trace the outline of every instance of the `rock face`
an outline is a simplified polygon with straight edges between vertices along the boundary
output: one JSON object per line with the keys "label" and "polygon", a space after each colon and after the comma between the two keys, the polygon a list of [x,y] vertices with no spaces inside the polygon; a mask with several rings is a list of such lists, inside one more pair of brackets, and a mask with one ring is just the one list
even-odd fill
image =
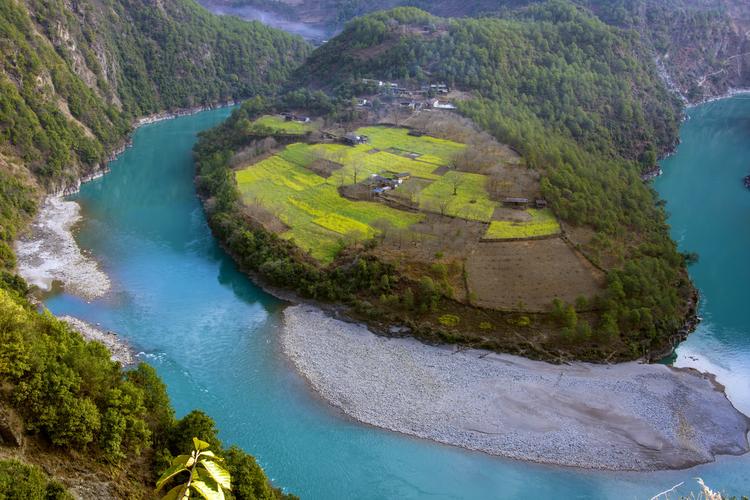
{"label": "rock face", "polygon": [[20,419],[13,410],[5,407],[0,402],[0,445],[18,448],[23,445],[23,425]]}
{"label": "rock face", "polygon": [[748,451],[747,433],[750,428],[750,420],[734,408],[710,378],[694,371],[672,369],[666,366],[629,363],[610,366],[583,363],[556,365],[482,351],[428,346],[411,339],[391,339],[376,336],[363,327],[335,320],[308,306],[297,306],[286,309],[282,345],[285,352],[322,397],[354,419],[383,428],[504,457],[568,466],[614,470],[650,470],[683,468],[712,461],[717,454],[743,454]]}

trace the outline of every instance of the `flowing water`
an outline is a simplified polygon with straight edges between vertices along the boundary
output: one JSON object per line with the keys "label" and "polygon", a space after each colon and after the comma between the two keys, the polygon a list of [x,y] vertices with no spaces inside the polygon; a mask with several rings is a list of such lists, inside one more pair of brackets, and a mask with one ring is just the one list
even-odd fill
{"label": "flowing water", "polygon": [[[222,121],[230,111],[225,108],[145,126],[135,133],[133,146],[113,163],[110,175],[85,185],[77,197],[85,216],[77,232],[78,243],[99,261],[112,280],[113,289],[106,297],[90,303],[65,293],[47,299],[46,306],[56,314],[70,314],[117,332],[143,354],[139,357],[158,368],[179,415],[198,407],[215,417],[224,443],[236,443],[257,457],[273,481],[306,499],[433,498],[647,498],[683,480],[694,486],[693,477],[700,476],[716,487],[735,493],[750,492],[749,457],[722,457],[715,463],[688,470],[653,473],[611,473],[552,467],[502,459],[387,432],[353,422],[318,399],[281,354],[277,340],[283,303],[269,296],[240,274],[212,237],[194,191],[191,149],[197,133]],[[750,128],[750,101],[731,100],[693,110],[694,119],[686,123],[680,154],[665,162],[666,175],[657,183],[674,213],[675,235],[691,250],[701,252],[702,262],[693,268],[697,282],[704,291],[704,324],[684,350],[691,352],[705,351],[706,362],[726,369],[728,382],[739,384],[732,392],[746,404],[750,345],[750,319],[743,307],[745,284],[750,277],[749,240],[750,194],[737,186],[747,169]]]}

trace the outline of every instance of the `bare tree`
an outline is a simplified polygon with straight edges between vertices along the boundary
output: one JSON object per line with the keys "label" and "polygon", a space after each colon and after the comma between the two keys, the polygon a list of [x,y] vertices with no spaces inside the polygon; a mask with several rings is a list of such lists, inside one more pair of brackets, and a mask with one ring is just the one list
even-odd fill
{"label": "bare tree", "polygon": [[449,203],[449,200],[446,198],[444,198],[440,200],[439,205],[440,214],[444,216],[446,215]]}
{"label": "bare tree", "polygon": [[453,189],[453,195],[456,196],[457,194],[458,189],[462,186],[464,182],[464,178],[457,174],[455,174],[450,176],[448,180],[451,185]]}

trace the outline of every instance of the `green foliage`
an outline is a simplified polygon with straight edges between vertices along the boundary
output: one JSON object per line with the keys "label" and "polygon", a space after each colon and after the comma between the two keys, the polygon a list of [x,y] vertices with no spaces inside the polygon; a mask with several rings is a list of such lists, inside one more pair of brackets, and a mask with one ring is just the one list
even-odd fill
{"label": "green foliage", "polygon": [[199,495],[206,500],[224,500],[226,491],[231,491],[231,477],[221,464],[222,460],[211,451],[209,443],[200,440],[194,437],[193,442],[194,447],[190,454],[180,455],[173,460],[171,465],[162,475],[156,483],[158,493],[166,486],[181,476],[184,482],[174,486],[164,495],[163,500],[186,500],[194,493]]}
{"label": "green foliage", "polygon": [[62,485],[49,479],[41,470],[36,467],[24,464],[15,460],[2,460],[0,464],[0,498],[4,499],[45,500],[73,500],[73,496],[68,493]]}
{"label": "green foliage", "polygon": [[232,489],[232,496],[237,500],[248,500],[284,498],[291,500],[295,498],[293,495],[283,494],[278,490],[273,488],[266,479],[263,471],[252,456],[233,446],[226,450],[223,454],[226,469],[231,475],[233,484]]}
{"label": "green foliage", "polygon": [[167,434],[168,448],[165,462],[161,464],[161,470],[173,467],[177,457],[189,455],[194,451],[195,447],[191,433],[196,432],[222,462],[225,469],[231,476],[231,493],[227,496],[240,500],[281,499],[292,500],[297,498],[292,495],[286,494],[271,485],[267,477],[254,458],[235,446],[224,449],[217,435],[216,423],[203,412],[193,411],[177,421]]}
{"label": "green foliage", "polygon": [[[160,379],[154,368],[147,364],[141,362],[135,369],[127,371],[125,375],[126,379],[134,385],[142,390],[143,396],[143,404],[146,410],[146,421],[154,433],[155,441],[166,436],[174,424],[175,418],[174,412],[169,399],[164,382]],[[167,443],[153,442],[157,449],[162,447]]]}
{"label": "green foliage", "polygon": [[460,322],[460,318],[458,316],[451,314],[445,314],[438,317],[438,322],[442,325],[448,327],[453,327],[457,326]]}
{"label": "green foliage", "polygon": [[94,447],[107,461],[118,462],[128,453],[136,454],[148,445],[151,432],[145,422],[145,410],[142,391],[125,379],[118,364],[110,361],[108,351],[101,344],[84,342],[79,334],[49,314],[41,315],[19,298],[13,297],[8,291],[0,290],[0,321],[4,326],[0,359],[0,375],[13,385],[12,400],[24,416],[29,431],[41,433],[57,446],[79,449]]}
{"label": "green foliage", "polygon": [[[170,0],[156,4],[143,0],[105,0],[102,5],[88,0],[77,3],[75,10],[62,0],[31,0],[25,4],[4,1],[0,7],[0,37],[4,41],[0,51],[0,141],[9,145],[46,187],[59,186],[89,171],[105,160],[107,152],[122,144],[133,117],[169,109],[214,103],[273,91],[277,82],[284,79],[309,49],[303,41],[256,23],[245,23],[236,18],[213,16],[190,0]],[[88,85],[79,75],[90,75]],[[102,54],[94,54],[94,45]],[[71,41],[59,40],[66,35]]]}
{"label": "green foliage", "polygon": [[[597,232],[589,248],[582,248],[596,261],[599,251],[615,256],[618,263],[608,270],[608,290],[604,298],[592,306],[601,316],[594,329],[610,340],[621,340],[637,356],[663,350],[683,322],[692,288],[685,271],[684,261],[670,237],[663,207],[657,203],[655,193],[639,178],[643,168],[651,165],[655,155],[669,150],[676,142],[682,104],[662,84],[649,49],[635,33],[611,27],[570,2],[554,0],[507,11],[492,19],[437,19],[415,9],[400,9],[372,14],[350,22],[341,34],[314,52],[296,75],[298,83],[322,82],[333,90],[342,89],[363,78],[394,79],[415,83],[441,81],[472,93],[474,99],[459,102],[459,111],[500,140],[520,152],[526,165],[542,174],[541,191],[557,218],[573,226],[588,226]],[[422,25],[429,23],[439,25],[441,36],[422,36]]]}
{"label": "green foliage", "polygon": [[217,449],[221,449],[221,443],[217,436],[217,429],[214,420],[202,411],[193,410],[177,422],[169,432],[168,444],[170,451],[174,454],[182,454],[189,453],[192,448],[193,444],[192,440],[194,436],[199,436],[208,443],[211,448]]}

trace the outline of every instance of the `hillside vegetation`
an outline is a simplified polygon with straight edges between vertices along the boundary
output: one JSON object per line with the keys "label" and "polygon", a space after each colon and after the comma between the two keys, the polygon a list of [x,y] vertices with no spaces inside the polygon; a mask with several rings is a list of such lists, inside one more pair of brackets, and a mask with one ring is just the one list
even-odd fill
{"label": "hillside vegetation", "polygon": [[[298,74],[299,80],[345,91],[346,85],[361,77],[443,80],[474,93],[475,98],[459,105],[462,112],[522,153],[528,166],[545,174],[541,190],[558,216],[573,226],[590,226],[597,235],[577,241],[595,261],[609,269],[609,298],[604,302],[601,327],[617,331],[630,340],[634,354],[664,341],[681,327],[691,292],[681,257],[670,239],[664,213],[650,188],[640,180],[641,169],[651,167],[658,154],[671,148],[677,139],[680,105],[662,84],[645,49],[634,34],[613,29],[570,4],[560,1],[522,9],[507,19],[443,20],[414,9],[398,9],[353,20],[340,36],[316,51]],[[437,35],[426,35],[409,27],[437,25]]]}
{"label": "hillside vegetation", "polygon": [[[587,8],[607,24],[637,31],[654,57],[661,62],[661,70],[672,86],[691,102],[723,94],[732,88],[745,88],[750,86],[750,39],[746,34],[750,28],[750,4],[743,0],[571,0],[574,4]],[[513,9],[541,2],[543,0],[468,0],[459,2],[451,0],[201,0],[209,8],[221,5],[236,7],[251,5],[258,10],[271,12],[280,18],[321,29],[331,34],[341,30],[345,23],[356,17],[380,10],[403,6],[417,7],[438,16],[457,17],[503,16]]]}
{"label": "hillside vegetation", "polygon": [[[661,355],[673,345],[694,306],[693,290],[686,273],[684,259],[670,238],[664,212],[650,187],[641,180],[641,172],[654,166],[657,156],[675,146],[682,104],[663,86],[648,52],[634,32],[612,28],[571,3],[554,1],[513,11],[497,19],[442,19],[410,7],[377,13],[351,21],[340,35],[316,50],[297,71],[289,92],[276,105],[307,100],[320,110],[323,102],[330,120],[350,120],[350,98],[362,90],[362,78],[397,81],[409,86],[442,81],[471,97],[457,102],[460,112],[521,154],[524,165],[541,176],[539,190],[565,228],[564,241],[546,240],[534,245],[485,244],[469,254],[465,276],[471,291],[482,290],[481,305],[495,308],[491,295],[504,288],[515,301],[514,311],[538,311],[541,306],[528,299],[530,291],[541,296],[551,293],[546,281],[580,280],[581,301],[572,296],[547,307],[550,316],[531,321],[538,336],[522,333],[528,343],[545,346],[532,355],[545,357],[562,352],[589,359],[623,359]],[[197,149],[200,159],[200,186],[211,199],[208,208],[214,228],[247,267],[258,269],[276,285],[292,286],[306,295],[333,301],[358,296],[353,305],[361,311],[393,310],[392,290],[415,295],[415,329],[425,325],[455,326],[455,320],[442,322],[437,315],[450,312],[452,301],[467,302],[456,291],[460,285],[438,248],[433,264],[447,266],[447,272],[431,269],[416,270],[391,257],[388,282],[372,283],[371,267],[347,252],[340,253],[332,267],[320,270],[308,267],[296,251],[256,230],[250,238],[244,218],[236,218],[238,193],[225,171],[233,154],[248,144],[238,124],[268,109],[249,102],[223,127],[205,137]],[[540,214],[527,214],[525,218],[473,229],[467,221],[462,228],[502,240],[514,234],[529,238],[556,234],[556,223]],[[529,317],[502,319],[504,334],[497,334],[497,318],[461,324],[461,331],[473,330],[475,340],[491,338],[504,349],[518,349],[505,341],[517,335],[519,322],[528,325]],[[463,172],[448,172],[415,195],[418,201],[448,193],[453,203],[462,199],[450,180]],[[568,242],[606,273],[606,292],[593,294],[598,271],[565,253]],[[484,188],[479,184],[466,201],[481,209]],[[517,267],[487,281],[488,269],[505,269],[507,263],[519,261]],[[334,98],[294,89],[299,86],[323,90]],[[474,220],[488,223],[490,209]],[[399,306],[409,311],[412,299],[403,299]],[[414,247],[429,247],[429,240],[421,239]],[[413,281],[411,286],[400,280],[405,272]],[[456,341],[455,328],[446,328],[455,333],[442,336]],[[536,257],[536,267],[523,255]],[[467,317],[452,310],[449,316]],[[549,328],[535,329],[550,320]],[[383,275],[382,263],[375,267]]]}
{"label": "hillside vegetation", "polygon": [[[102,492],[86,494],[98,498],[149,496],[156,473],[166,468],[169,456],[189,451],[191,437],[216,441],[216,431],[208,417],[192,415],[176,421],[163,385],[151,368],[144,365],[126,373],[109,359],[109,353],[99,344],[84,342],[80,335],[46,313],[40,315],[27,299],[29,289],[14,273],[15,259],[10,244],[33,215],[43,193],[75,186],[79,178],[102,167],[110,153],[125,144],[133,119],[145,114],[192,106],[207,105],[273,91],[276,82],[290,74],[309,49],[302,40],[257,24],[215,17],[190,0],[117,0],[65,2],[56,0],[0,1],[0,321],[2,328],[0,347],[0,408],[3,418],[4,443],[10,428],[15,428],[16,447],[0,447],[0,456],[21,458],[40,465],[64,485],[87,488],[86,483],[104,484]],[[238,450],[215,446],[240,476],[235,498],[279,498],[282,492],[273,489],[253,459]],[[31,491],[29,498],[57,498],[52,491],[45,497],[46,479],[36,479],[13,490],[7,483],[26,466],[3,462],[0,478],[1,491]],[[183,430],[196,417],[203,427]]]}

